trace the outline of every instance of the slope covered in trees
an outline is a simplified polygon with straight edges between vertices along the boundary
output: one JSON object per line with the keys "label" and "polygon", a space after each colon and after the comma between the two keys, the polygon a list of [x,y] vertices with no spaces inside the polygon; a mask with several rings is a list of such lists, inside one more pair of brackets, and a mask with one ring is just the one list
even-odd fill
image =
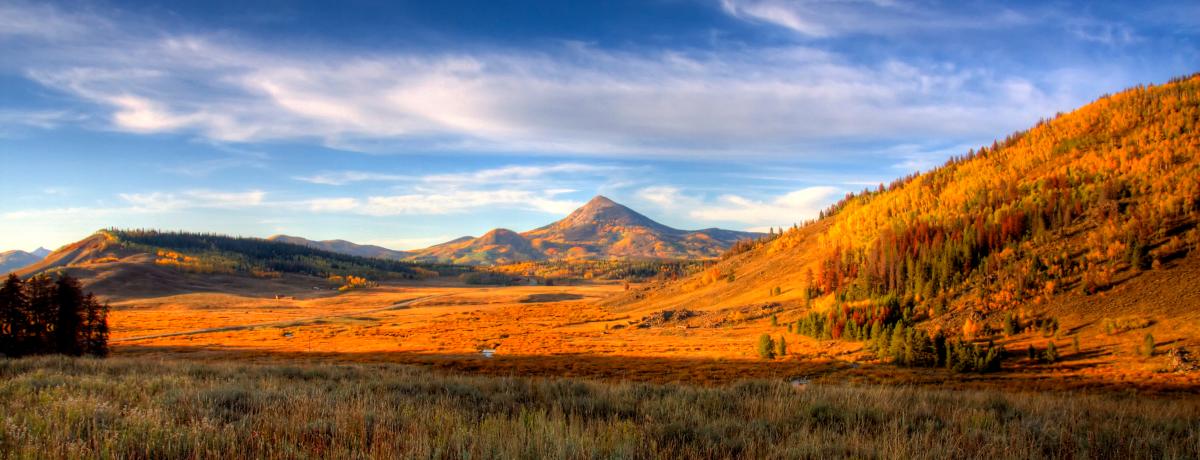
{"label": "slope covered in trees", "polygon": [[[1006,315],[1017,319],[1019,330],[1042,323],[1039,311],[1048,305],[1077,305],[1134,279],[1194,262],[1200,242],[1200,139],[1200,75],[1155,86],[1137,87],[1099,100],[990,145],[949,160],[941,167],[846,197],[815,220],[778,236],[734,247],[722,262],[696,277],[646,292],[637,292],[612,304],[628,308],[658,309],[665,305],[712,309],[765,301],[783,305],[789,321],[814,314],[824,318],[827,338],[838,338],[852,329],[859,340],[872,340],[873,323],[882,323],[885,334],[899,326],[943,330],[952,337],[977,338],[1000,329]],[[1200,281],[1176,277],[1180,293]],[[1188,305],[1164,305],[1163,309],[1188,310]]]}

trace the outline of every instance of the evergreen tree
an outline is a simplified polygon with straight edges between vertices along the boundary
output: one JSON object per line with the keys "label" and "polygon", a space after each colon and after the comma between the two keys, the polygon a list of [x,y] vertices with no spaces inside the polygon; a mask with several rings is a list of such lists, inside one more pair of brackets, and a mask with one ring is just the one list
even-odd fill
{"label": "evergreen tree", "polygon": [[787,353],[787,346],[786,342],[785,337],[781,335],[778,340],[777,345],[777,356],[781,357],[785,357]]}
{"label": "evergreen tree", "polygon": [[903,362],[906,339],[906,331],[902,323],[896,326],[893,330],[888,350],[888,354],[894,362]]}
{"label": "evergreen tree", "polygon": [[758,348],[759,356],[764,359],[773,359],[775,356],[775,346],[773,340],[769,334],[762,334],[759,339]]}
{"label": "evergreen tree", "polygon": [[28,301],[23,290],[23,282],[14,274],[10,274],[0,288],[0,354],[8,356],[15,356],[20,355],[30,327],[27,308]]}
{"label": "evergreen tree", "polygon": [[52,335],[55,350],[59,353],[71,356],[80,356],[82,352],[80,336],[82,331],[83,295],[79,282],[72,278],[63,274],[55,283],[54,298],[56,313]]}
{"label": "evergreen tree", "polygon": [[107,321],[109,306],[98,301],[90,292],[85,298],[84,302],[86,315],[84,325],[84,353],[103,358],[109,354],[109,349],[107,344],[109,332]]}
{"label": "evergreen tree", "polygon": [[25,282],[14,276],[9,276],[0,287],[0,354],[16,357],[31,354],[58,353],[76,356],[86,353],[104,357],[108,352],[107,340],[109,332],[107,322],[108,305],[100,303],[92,294],[84,296],[78,281],[65,274],[54,281],[46,276],[36,276]]}
{"label": "evergreen tree", "polygon": [[1045,362],[1050,363],[1056,362],[1059,358],[1057,350],[1055,343],[1052,341],[1048,343],[1046,350],[1043,354],[1043,358]]}

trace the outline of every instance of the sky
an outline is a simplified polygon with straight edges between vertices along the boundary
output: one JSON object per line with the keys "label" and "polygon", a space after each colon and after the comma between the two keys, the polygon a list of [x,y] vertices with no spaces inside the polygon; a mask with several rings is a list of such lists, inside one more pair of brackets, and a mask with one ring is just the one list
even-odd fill
{"label": "sky", "polygon": [[0,249],[56,248],[108,227],[199,231],[263,237],[278,233],[413,249],[501,227],[524,231],[555,221],[599,193],[674,227],[760,230],[805,221],[845,194],[939,165],[945,160],[1112,92],[1200,71],[1200,2],[1101,2],[678,0],[603,1],[380,1],[28,2],[0,1]]}

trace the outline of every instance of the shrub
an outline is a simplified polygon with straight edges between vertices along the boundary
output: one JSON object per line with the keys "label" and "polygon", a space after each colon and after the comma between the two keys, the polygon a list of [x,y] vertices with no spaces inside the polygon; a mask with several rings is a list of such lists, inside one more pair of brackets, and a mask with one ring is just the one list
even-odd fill
{"label": "shrub", "polygon": [[758,344],[758,352],[760,357],[764,359],[774,359],[776,350],[774,342],[769,334],[761,334]]}
{"label": "shrub", "polygon": [[1057,361],[1059,357],[1055,343],[1052,341],[1049,342],[1045,351],[1043,354],[1043,360],[1048,363],[1053,363]]}
{"label": "shrub", "polygon": [[1155,351],[1155,340],[1152,334],[1148,333],[1144,336],[1142,345],[1140,348],[1140,354],[1143,356],[1148,358],[1153,356]]}
{"label": "shrub", "polygon": [[784,336],[780,336],[777,343],[777,355],[782,358],[786,356],[787,352],[787,345]]}
{"label": "shrub", "polygon": [[1004,320],[1004,335],[1010,337],[1016,335],[1020,330],[1020,324],[1018,319],[1011,313],[1006,313]]}

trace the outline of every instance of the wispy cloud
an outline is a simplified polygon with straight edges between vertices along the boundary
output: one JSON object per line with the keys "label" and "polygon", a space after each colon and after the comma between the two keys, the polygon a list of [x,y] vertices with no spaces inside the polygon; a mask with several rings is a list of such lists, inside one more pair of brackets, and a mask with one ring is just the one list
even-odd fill
{"label": "wispy cloud", "polygon": [[259,206],[263,204],[267,192],[256,190],[241,192],[226,192],[203,190],[191,190],[186,192],[174,193],[155,192],[149,193],[125,193],[119,194],[120,198],[132,206],[132,210],[154,212],[162,212],[196,208],[227,209],[235,209]]}
{"label": "wispy cloud", "polygon": [[526,190],[501,190],[461,190],[445,192],[432,192],[395,195],[373,196],[362,198],[327,198],[311,200],[306,202],[309,211],[361,214],[373,216],[428,215],[453,214],[488,208],[502,207],[531,210],[554,214],[566,214],[584,203],[576,200],[558,198],[555,191],[541,192]]}
{"label": "wispy cloud", "polygon": [[342,185],[359,182],[385,182],[413,180],[416,177],[409,175],[392,174],[358,171],[336,171],[332,172],[325,172],[312,175],[294,177],[296,180],[309,183],[323,185]]}
{"label": "wispy cloud", "polygon": [[764,199],[755,199],[736,194],[724,194],[711,201],[703,199],[699,196],[689,194],[674,186],[653,186],[640,190],[637,195],[639,199],[658,206],[665,210],[684,210],[690,218],[700,222],[715,223],[737,223],[748,229],[758,231],[770,226],[786,226],[816,217],[821,210],[842,193],[841,189],[829,186],[807,187]]}
{"label": "wispy cloud", "polygon": [[[435,150],[582,153],[598,155],[715,155],[794,152],[798,146],[824,139],[995,135],[1072,105],[1073,86],[1057,86],[937,63],[919,64],[893,60],[867,65],[854,64],[833,53],[800,46],[749,49],[613,51],[572,44],[549,50],[355,54],[286,49],[224,35],[172,35],[132,28],[125,32],[85,27],[81,33],[60,36],[47,44],[5,48],[15,65],[36,81],[99,106],[112,128],[137,133],[188,133],[223,142],[311,140],[339,148],[401,150],[416,147]],[[56,14],[52,8],[25,8],[15,16],[36,17]],[[1011,93],[1012,82],[1034,89],[1030,92]],[[730,3],[733,12],[758,10]]]}
{"label": "wispy cloud", "polygon": [[785,28],[805,36],[821,38],[849,34],[893,35],[917,31],[960,29],[981,29],[1012,26],[1027,23],[1030,19],[999,4],[983,3],[983,7],[967,12],[953,12],[901,0],[719,0],[722,10],[732,16],[746,20],[766,23]]}

